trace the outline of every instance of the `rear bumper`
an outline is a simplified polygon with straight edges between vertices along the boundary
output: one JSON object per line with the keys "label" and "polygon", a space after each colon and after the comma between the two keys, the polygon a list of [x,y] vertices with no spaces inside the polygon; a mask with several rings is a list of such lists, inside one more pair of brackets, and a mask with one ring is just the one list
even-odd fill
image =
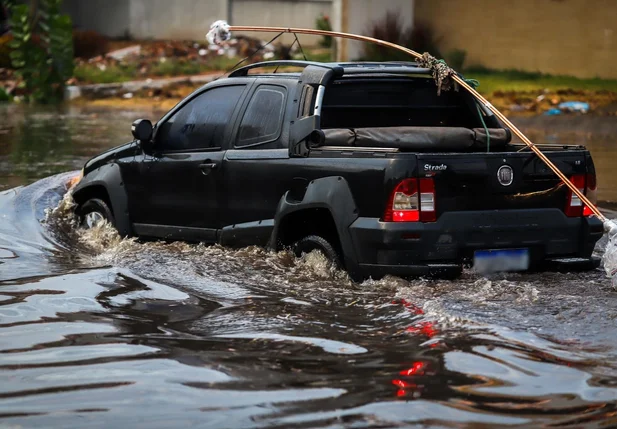
{"label": "rear bumper", "polygon": [[490,249],[529,248],[532,266],[548,260],[558,258],[590,258],[596,243],[603,234],[603,224],[598,218],[568,218],[559,209],[532,209],[528,210],[477,211],[444,213],[435,223],[385,223],[375,218],[358,218],[350,227],[350,233],[356,250],[357,262],[363,275],[377,277],[386,274],[418,276],[424,275],[448,266],[459,265],[471,260],[475,250]]}

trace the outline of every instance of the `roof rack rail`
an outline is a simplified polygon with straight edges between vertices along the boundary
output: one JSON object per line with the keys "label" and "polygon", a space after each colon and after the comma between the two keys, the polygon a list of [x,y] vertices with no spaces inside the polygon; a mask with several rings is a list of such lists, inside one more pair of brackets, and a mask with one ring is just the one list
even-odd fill
{"label": "roof rack rail", "polygon": [[309,61],[291,60],[277,60],[275,61],[270,61],[254,63],[237,69],[233,71],[229,74],[229,77],[242,77],[248,75],[248,71],[255,68],[277,66],[284,66],[307,67],[311,66],[323,68],[332,70],[341,69],[342,73],[342,67],[338,65]]}
{"label": "roof rack rail", "polygon": [[415,74],[431,74],[431,69],[426,68],[414,67],[400,66],[396,68],[392,67],[376,67],[356,66],[358,67],[345,68],[343,72],[347,75],[358,74],[400,74],[404,75]]}

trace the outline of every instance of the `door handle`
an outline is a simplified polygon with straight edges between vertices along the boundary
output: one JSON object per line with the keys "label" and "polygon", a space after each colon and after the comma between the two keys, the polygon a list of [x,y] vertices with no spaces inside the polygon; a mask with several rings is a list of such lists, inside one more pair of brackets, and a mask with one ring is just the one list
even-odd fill
{"label": "door handle", "polygon": [[204,163],[199,165],[199,167],[204,175],[208,175],[211,170],[214,170],[218,168],[218,164],[210,161],[211,160],[206,160],[208,161]]}

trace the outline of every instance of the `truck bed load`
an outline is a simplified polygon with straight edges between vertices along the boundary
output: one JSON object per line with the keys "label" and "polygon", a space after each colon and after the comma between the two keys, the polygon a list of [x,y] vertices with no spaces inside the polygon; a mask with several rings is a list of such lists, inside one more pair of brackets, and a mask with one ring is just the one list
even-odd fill
{"label": "truck bed load", "polygon": [[323,130],[325,138],[316,145],[331,146],[356,147],[395,148],[402,151],[421,152],[451,152],[474,151],[487,151],[488,147],[495,151],[503,150],[511,139],[511,132],[505,128],[489,129],[479,128],[471,129],[460,127],[419,127],[401,126],[397,127],[349,128],[345,129],[340,128]]}

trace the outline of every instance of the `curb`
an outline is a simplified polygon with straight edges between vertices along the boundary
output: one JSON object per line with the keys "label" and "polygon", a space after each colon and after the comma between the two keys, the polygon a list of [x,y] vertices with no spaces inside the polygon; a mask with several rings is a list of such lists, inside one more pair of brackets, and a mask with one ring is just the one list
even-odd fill
{"label": "curb", "polygon": [[69,101],[81,98],[88,98],[95,99],[106,98],[124,95],[142,90],[153,89],[160,89],[172,84],[206,84],[213,81],[225,72],[220,72],[203,75],[188,76],[160,79],[151,79],[118,83],[98,84],[80,85],[66,86],[64,93],[64,100]]}

